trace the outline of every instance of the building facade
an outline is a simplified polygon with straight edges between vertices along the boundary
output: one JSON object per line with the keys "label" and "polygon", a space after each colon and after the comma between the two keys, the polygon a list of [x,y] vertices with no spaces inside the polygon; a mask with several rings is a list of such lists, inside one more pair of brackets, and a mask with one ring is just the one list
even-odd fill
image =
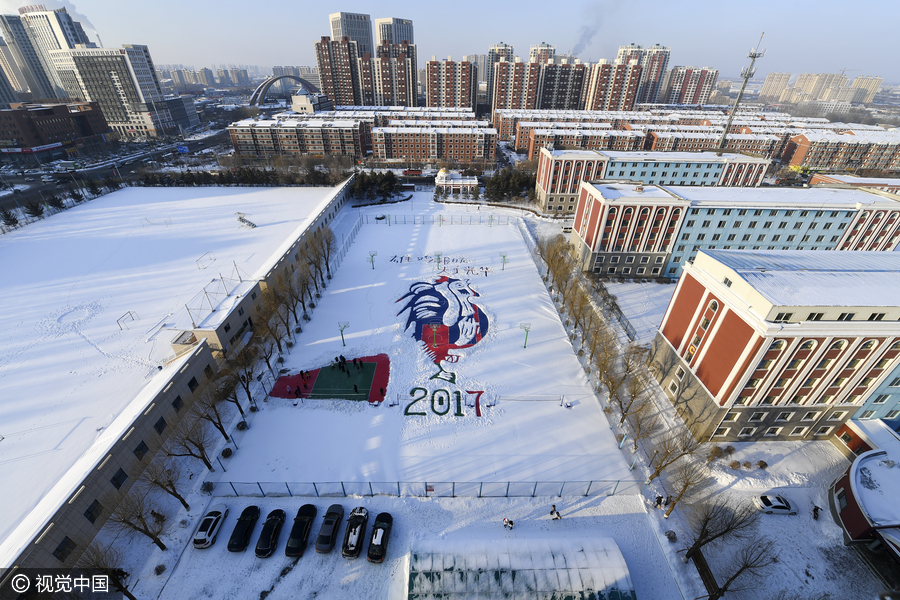
{"label": "building facade", "polygon": [[41,104],[13,104],[10,109],[0,111],[0,146],[7,149],[31,147],[70,142],[103,134],[109,131],[109,127],[98,104],[94,102],[73,102],[71,103],[47,105]]}
{"label": "building facade", "polygon": [[389,18],[380,18],[374,20],[375,35],[375,45],[380,46],[385,42],[392,44],[400,44],[404,42],[415,45],[413,20],[391,17]]}
{"label": "building facade", "polygon": [[0,31],[11,51],[12,56],[22,72],[28,87],[34,99],[53,99],[66,96],[63,90],[55,86],[50,74],[52,67],[43,59],[37,46],[32,40],[29,34],[24,20],[18,15],[0,15]]}
{"label": "building facade", "polygon": [[679,281],[654,342],[649,361],[651,371],[697,439],[713,442],[830,439],[900,362],[900,303],[884,292],[900,282],[900,256],[887,252],[861,253],[709,250],[701,252]]}
{"label": "building facade", "polygon": [[760,92],[759,97],[759,101],[777,102],[781,94],[789,85],[791,74],[783,72],[772,72],[767,74],[766,78]]}
{"label": "building facade", "polygon": [[490,103],[493,110],[508,110],[512,109],[527,110],[538,108],[538,100],[539,84],[542,65],[538,63],[515,61],[508,61],[503,58],[493,65],[492,87],[493,95]]}
{"label": "building facade", "polygon": [[477,68],[474,63],[466,61],[453,61],[448,59],[439,61],[433,60],[426,63],[426,106],[431,107],[476,108],[477,77]]}
{"label": "building facade", "polygon": [[356,13],[340,12],[328,15],[331,29],[331,39],[340,40],[345,36],[351,41],[356,42],[357,56],[362,56],[366,54],[374,55],[375,45],[373,41],[371,20],[369,15]]}
{"label": "building facade", "polygon": [[358,85],[359,78],[358,69],[358,57],[360,56],[357,42],[346,36],[334,40],[324,35],[320,41],[315,43],[315,48],[318,71],[320,78],[322,92],[337,105],[362,105]]}
{"label": "building facade", "polygon": [[[656,186],[581,181],[571,240],[583,269],[609,276],[636,275],[678,278],[701,250],[809,250],[892,251],[900,241],[900,198],[877,191],[816,188],[729,188],[727,192],[713,187]],[[647,224],[647,217],[635,220],[633,215],[651,215],[675,205],[681,209],[676,229],[663,231]],[[621,266],[648,256],[654,260],[662,256],[661,270],[637,273],[633,268]],[[671,168],[689,168],[692,182],[695,165],[672,162]]]}
{"label": "building facade", "polygon": [[312,156],[316,157],[333,156],[359,157],[363,155],[362,144],[362,134],[359,121],[351,120],[325,120],[321,118],[304,120],[288,118],[276,120],[259,120],[249,119],[233,123],[228,129],[237,155],[249,157],[286,156],[291,157]]}
{"label": "building facade", "polygon": [[711,94],[716,88],[716,83],[719,74],[718,70],[705,67],[676,66],[667,73],[664,86],[665,92],[660,101],[666,104],[694,104],[699,105],[707,103]]}
{"label": "building facade", "polygon": [[448,161],[453,163],[483,165],[493,163],[496,159],[496,151],[497,137],[496,130],[489,128],[449,128],[427,127],[377,127],[372,129],[373,158],[377,161],[415,161],[419,162],[438,161]]}
{"label": "building facade", "polygon": [[860,101],[864,103],[871,103],[878,92],[880,90],[883,79],[881,77],[861,76],[854,79],[851,85],[852,88],[860,88],[866,90],[866,94]]}
{"label": "building facade", "polygon": [[551,63],[555,62],[556,52],[556,46],[541,42],[540,44],[531,46],[529,53],[529,62],[543,63],[547,62]]}
{"label": "building facade", "polygon": [[642,67],[641,80],[637,94],[637,103],[657,103],[668,65],[671,49],[657,44],[647,48],[637,45],[631,44],[627,46],[620,46],[617,55],[616,64],[630,64],[633,60]]}
{"label": "building facade", "polygon": [[801,133],[791,137],[784,151],[784,159],[792,169],[803,171],[836,171],[856,169],[866,169],[882,171],[900,171],[900,134],[892,131],[875,132],[871,131],[860,131],[850,135],[843,135],[836,133]]}
{"label": "building facade", "polygon": [[633,110],[640,84],[642,68],[635,60],[627,64],[612,64],[605,60],[601,60],[598,64],[592,65],[586,89],[584,110],[593,111],[629,111]]}
{"label": "building facade", "polygon": [[494,65],[502,60],[510,63],[514,62],[514,47],[510,45],[500,42],[499,44],[489,47],[485,62],[485,68],[486,72],[484,76],[486,78],[487,102],[490,106],[494,96]]}
{"label": "building facade", "polygon": [[542,210],[550,212],[575,212],[581,182],[607,179],[622,183],[629,181],[651,185],[742,187],[756,187],[760,185],[770,165],[769,160],[738,154],[626,152],[608,151],[550,150],[542,147],[539,156],[536,180],[537,199]]}

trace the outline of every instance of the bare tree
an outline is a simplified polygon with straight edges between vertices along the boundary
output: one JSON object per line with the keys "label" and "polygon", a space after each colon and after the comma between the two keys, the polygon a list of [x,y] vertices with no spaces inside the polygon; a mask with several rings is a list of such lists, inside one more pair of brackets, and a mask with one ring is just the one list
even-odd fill
{"label": "bare tree", "polygon": [[279,291],[279,297],[282,301],[284,305],[291,313],[294,319],[295,324],[299,324],[299,317],[296,309],[303,304],[303,293],[296,276],[298,270],[296,269],[291,273],[283,271],[276,275],[275,284]]}
{"label": "bare tree", "polygon": [[244,390],[251,405],[253,400],[250,388],[254,375],[254,371],[257,365],[258,349],[254,344],[247,344],[241,351],[232,357],[228,364],[233,372],[236,376],[236,380]]}
{"label": "bare tree", "polygon": [[709,472],[705,465],[692,462],[684,462],[669,479],[669,483],[673,490],[675,495],[664,515],[664,518],[668,518],[671,514],[678,503],[685,495],[694,493],[701,487],[710,482],[710,477]]}
{"label": "bare tree", "polygon": [[[163,507],[156,502],[150,489],[143,486],[133,486],[129,493],[120,500],[110,515],[107,522],[112,528],[129,536],[143,535],[151,539],[156,546],[165,552],[167,548],[160,538],[166,532],[168,517]],[[109,499],[110,505],[115,503],[115,499]]]}
{"label": "bare tree", "polygon": [[231,370],[230,364],[226,362],[222,365],[217,373],[217,377],[214,383],[222,400],[230,402],[236,406],[243,418],[245,418],[245,414],[240,402],[237,391],[239,382],[238,375]]}
{"label": "bare tree", "polygon": [[255,324],[257,333],[263,338],[271,338],[277,345],[279,353],[283,351],[282,341],[290,332],[290,312],[284,307],[284,299],[281,292],[273,286],[266,289],[258,306]]}
{"label": "bare tree", "polygon": [[326,270],[328,279],[331,279],[330,264],[331,257],[337,248],[336,241],[333,231],[328,227],[315,231],[312,237],[311,242],[312,251],[318,262],[322,264]]}
{"label": "bare tree", "polygon": [[202,461],[209,471],[215,471],[209,458],[209,451],[213,446],[214,441],[206,421],[194,419],[187,416],[167,441],[164,452],[169,457],[191,457]]}
{"label": "bare tree", "polygon": [[633,374],[625,380],[624,388],[620,393],[616,395],[616,402],[621,413],[620,426],[624,423],[627,417],[631,414],[632,410],[637,408],[636,403],[647,388],[647,385],[643,378],[637,374]]}
{"label": "bare tree", "polygon": [[[718,586],[718,589],[709,596],[709,600],[719,600],[729,591],[736,580],[745,574],[754,578],[760,577],[763,570],[777,561],[777,554],[773,552],[774,542],[766,538],[756,538],[744,545],[734,557],[729,568],[730,575],[726,578],[724,583]],[[736,590],[744,588],[733,588]]]}
{"label": "bare tree", "polygon": [[172,496],[178,500],[186,510],[190,510],[190,506],[178,489],[183,479],[183,474],[180,461],[163,453],[157,456],[144,470],[140,476],[140,481],[146,485],[157,488]]}
{"label": "bare tree", "polygon": [[726,497],[720,495],[689,506],[687,512],[687,521],[690,527],[692,543],[686,550],[683,560],[686,564],[704,545],[718,542],[727,537],[742,538],[749,534],[752,527],[757,521],[758,513],[749,503],[735,504],[730,503]]}
{"label": "bare tree", "polygon": [[638,451],[638,445],[641,440],[649,438],[654,435],[660,430],[662,426],[658,416],[654,411],[654,405],[649,401],[645,400],[632,409],[628,416],[628,422],[631,427],[632,433],[633,448],[635,453]]}
{"label": "bare tree", "polygon": [[194,418],[208,422],[222,435],[226,442],[231,441],[226,430],[225,421],[229,415],[227,408],[221,402],[222,399],[216,387],[208,384],[203,390],[194,404],[191,411],[186,418],[190,419]]}
{"label": "bare tree", "polygon": [[270,362],[276,353],[276,342],[270,338],[267,338],[262,340],[256,345],[258,349],[259,355],[263,360],[273,377],[275,377],[275,372]]}
{"label": "bare tree", "polygon": [[665,469],[683,457],[692,455],[699,449],[700,444],[687,429],[681,429],[677,432],[669,431],[656,446],[654,450],[655,454],[650,466],[654,470],[649,477],[650,481],[660,476]]}
{"label": "bare tree", "polygon": [[125,582],[130,576],[122,567],[124,563],[123,553],[115,545],[103,543],[95,539],[84,551],[76,566],[82,569],[95,571],[107,576],[110,586],[121,593],[130,600],[138,600],[132,593]]}

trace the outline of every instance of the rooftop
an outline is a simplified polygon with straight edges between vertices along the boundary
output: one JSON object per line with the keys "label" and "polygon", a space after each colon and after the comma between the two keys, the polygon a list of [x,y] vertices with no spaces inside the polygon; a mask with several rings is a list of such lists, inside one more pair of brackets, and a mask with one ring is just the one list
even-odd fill
{"label": "rooftop", "polygon": [[[141,408],[169,380],[169,366],[161,372],[156,368],[174,353],[169,344],[175,335],[161,329],[176,322],[180,310],[212,280],[231,276],[235,268],[252,279],[266,274],[289,241],[296,239],[334,196],[335,188],[296,188],[129,188],[81,205],[0,237],[0,262],[5,266],[0,288],[5,308],[0,340],[0,482],[28,481],[28,485],[0,485],[0,567],[8,566],[118,438],[124,427],[140,414]],[[242,227],[234,213],[242,212],[257,228]]]}
{"label": "rooftop", "polygon": [[630,182],[626,183],[600,180],[595,182],[585,182],[585,185],[594,188],[605,200],[616,200],[622,198],[633,198],[637,197],[646,198],[652,198],[672,200],[679,200],[676,196],[667,191],[662,186],[648,185],[642,185],[638,183]]}
{"label": "rooftop", "polygon": [[873,251],[850,252],[846,251],[780,250],[721,250],[701,249],[695,262],[699,269],[704,264],[700,259],[703,254],[731,269],[774,306],[801,306],[826,307],[833,306],[898,307],[900,302],[895,290],[900,289],[900,253]]}
{"label": "rooftop", "polygon": [[900,198],[886,193],[866,190],[827,188],[820,187],[800,188],[745,188],[731,187],[725,188],[693,186],[666,186],[668,190],[691,202],[692,206],[726,207],[733,208],[736,203],[745,203],[749,205],[760,206],[770,205],[774,208],[801,208],[814,209],[819,208],[831,210],[838,209],[856,209],[858,204],[862,207],[884,202],[900,209]]}
{"label": "rooftop", "polygon": [[851,468],[851,485],[862,510],[875,526],[900,525],[900,508],[897,503],[897,499],[900,495],[900,437],[881,420],[858,420],[852,422],[864,435],[877,445],[878,451],[864,453],[855,460]]}
{"label": "rooftop", "polygon": [[900,178],[884,178],[864,177],[842,174],[821,173],[820,176],[829,178],[843,183],[861,185],[875,185],[896,186],[900,186]]}

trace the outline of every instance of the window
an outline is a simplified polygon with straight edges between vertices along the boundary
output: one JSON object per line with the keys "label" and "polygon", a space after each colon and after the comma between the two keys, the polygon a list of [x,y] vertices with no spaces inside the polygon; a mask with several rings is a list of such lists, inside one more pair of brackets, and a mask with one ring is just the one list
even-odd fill
{"label": "window", "polygon": [[188,386],[191,392],[192,392],[196,391],[199,386],[199,384],[196,379],[196,378],[192,377],[190,381],[188,382]]}
{"label": "window", "polygon": [[759,422],[764,420],[765,414],[764,412],[754,412],[748,420],[751,422]]}
{"label": "window", "polygon": [[852,320],[855,315],[855,313],[841,313],[838,319],[840,321],[848,321]]}
{"label": "window", "polygon": [[891,420],[895,418],[899,415],[900,415],[900,410],[895,409],[888,412],[884,417],[884,419],[889,420]]}
{"label": "window", "polygon": [[678,389],[678,385],[673,381],[674,382],[671,382],[668,388],[668,389],[673,395],[677,394]]}
{"label": "window", "polygon": [[890,362],[890,359],[882,359],[875,364],[873,368],[876,369],[882,369],[886,367]]}
{"label": "window", "polygon": [[869,387],[872,382],[877,378],[873,377],[867,377],[862,380],[859,385],[862,387]]}
{"label": "window", "polygon": [[745,387],[746,388],[755,388],[759,385],[760,379],[756,378],[752,378],[750,379],[749,379]]}
{"label": "window", "polygon": [[776,418],[776,421],[782,422],[790,420],[791,417],[793,413],[787,412],[780,412]]}
{"label": "window", "polygon": [[730,430],[730,428],[726,427],[720,427],[715,430],[713,437],[717,437],[726,436]]}
{"label": "window", "polygon": [[845,342],[843,340],[839,340],[839,341],[834,342],[829,349],[832,350],[841,350],[844,346]]}
{"label": "window", "polygon": [[751,234],[746,234],[742,236],[742,241],[750,241],[751,236],[749,235]]}
{"label": "window", "polygon": [[874,399],[873,404],[882,404],[888,401],[891,395],[887,394],[882,394],[877,396],[875,400]]}
{"label": "window", "polygon": [[782,428],[780,427],[771,427],[766,430],[766,431],[764,435],[767,436],[775,436],[779,435]]}
{"label": "window", "polygon": [[77,546],[70,538],[66,536],[59,545],[52,553],[55,558],[64,563]]}
{"label": "window", "polygon": [[716,301],[713,301],[709,304],[709,308],[712,312],[716,312],[718,309],[718,305]]}
{"label": "window", "polygon": [[790,320],[793,314],[794,313],[777,313],[775,320],[775,322],[786,322]]}
{"label": "window", "polygon": [[884,318],[886,313],[873,313],[869,316],[868,321],[880,321]]}
{"label": "window", "polygon": [[809,313],[809,314],[806,320],[809,321],[820,321],[824,315],[824,313]]}
{"label": "window", "polygon": [[805,413],[801,420],[804,421],[813,421],[818,417],[819,413],[817,412],[809,412]]}
{"label": "window", "polygon": [[162,434],[166,428],[167,424],[163,417],[160,417],[158,421],[154,424],[154,428],[158,434]]}
{"label": "window", "polygon": [[619,261],[619,257],[617,256],[613,256],[615,257],[611,257],[610,263],[613,264],[617,264]]}
{"label": "window", "polygon": [[180,411],[184,404],[180,396],[180,395],[173,400],[171,404],[174,409],[176,412],[180,412]]}
{"label": "window", "polygon": [[88,508],[83,514],[86,519],[93,524],[100,515],[102,513],[103,507],[99,502],[99,501],[95,499]]}
{"label": "window", "polygon": [[728,413],[727,413],[723,420],[723,421],[732,422],[737,420],[740,413],[736,412],[730,412]]}
{"label": "window", "polygon": [[898,377],[894,379],[889,383],[889,387],[896,387],[900,386],[900,377]]}
{"label": "window", "polygon": [[845,490],[842,488],[835,493],[835,502],[838,507],[839,512],[843,511],[847,505]]}
{"label": "window", "polygon": [[708,220],[706,220],[702,222],[702,227],[705,228],[709,228],[711,224],[712,223]]}
{"label": "window", "polygon": [[704,317],[701,321],[700,326],[703,330],[707,329],[710,323],[709,319],[708,319]]}
{"label": "window", "polygon": [[139,445],[135,448],[133,452],[136,457],[141,461],[149,451],[148,447],[144,441],[141,441]]}
{"label": "window", "polygon": [[213,371],[212,370],[211,365],[206,365],[208,366],[205,366],[203,371],[205,376],[207,379],[211,379],[213,375]]}
{"label": "window", "polygon": [[676,376],[678,380],[682,380],[685,374],[685,369],[682,367],[678,367],[678,368],[676,372]]}
{"label": "window", "polygon": [[829,421],[839,421],[843,419],[846,414],[846,411],[839,411],[831,414],[828,418]]}
{"label": "window", "polygon": [[770,359],[764,359],[758,364],[757,369],[758,370],[767,370],[771,365],[773,361]]}
{"label": "window", "polygon": [[833,428],[829,426],[823,426],[818,428],[818,429],[815,433],[815,435],[827,435],[831,432]]}
{"label": "window", "polygon": [[116,473],[111,479],[110,482],[116,489],[120,489],[123,484],[127,481],[128,477],[124,470],[120,468]]}
{"label": "window", "polygon": [[784,340],[777,340],[770,345],[770,350],[781,350],[784,344]]}
{"label": "window", "polygon": [[786,386],[788,382],[788,378],[779,378],[776,382],[774,387],[778,388],[782,388]]}
{"label": "window", "polygon": [[223,329],[226,333],[230,331],[231,327],[230,324],[226,323]]}
{"label": "window", "polygon": [[794,427],[789,435],[794,436],[803,435],[805,432],[807,428],[802,426],[800,427]]}
{"label": "window", "polygon": [[849,361],[845,367],[847,369],[851,369],[855,368],[860,364],[861,360],[859,359],[853,359]]}
{"label": "window", "polygon": [[243,308],[239,308],[238,313],[239,316],[242,316],[244,314],[244,310]]}
{"label": "window", "polygon": [[756,221],[750,221],[748,227],[752,229],[756,227],[757,223]]}
{"label": "window", "polygon": [[731,287],[733,282],[729,279],[730,278],[725,277],[723,282],[725,286],[729,288]]}
{"label": "window", "polygon": [[705,234],[698,234],[697,236],[697,240],[700,241],[706,240],[705,239]]}
{"label": "window", "polygon": [[874,410],[867,410],[862,413],[859,418],[862,419],[870,419],[874,416],[876,411]]}
{"label": "window", "polygon": [[822,359],[818,364],[815,369],[827,369],[833,361],[833,359]]}
{"label": "window", "polygon": [[757,428],[753,427],[745,427],[740,430],[739,436],[744,437],[753,435]]}

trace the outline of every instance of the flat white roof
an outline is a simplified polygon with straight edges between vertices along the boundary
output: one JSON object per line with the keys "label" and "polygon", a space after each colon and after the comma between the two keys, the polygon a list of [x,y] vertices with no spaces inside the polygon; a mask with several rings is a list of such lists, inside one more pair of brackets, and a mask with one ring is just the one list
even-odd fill
{"label": "flat white roof", "polygon": [[371,130],[373,134],[377,132],[396,133],[432,133],[455,134],[464,134],[479,133],[496,135],[497,131],[493,128],[457,127],[450,128],[440,127],[416,126],[408,127],[376,127]]}
{"label": "flat white roof", "polygon": [[610,200],[615,200],[621,198],[653,198],[676,199],[678,198],[660,186],[648,185],[643,185],[643,191],[636,191],[640,184],[636,183],[616,183],[618,182],[600,180],[593,182],[585,182],[585,185],[592,187],[605,199]]}
{"label": "flat white roof", "polygon": [[289,118],[281,120],[260,120],[248,119],[232,123],[231,127],[262,128],[286,127],[305,128],[357,128],[359,124],[359,120],[336,120],[314,119],[302,119]]}
{"label": "flat white roof", "polygon": [[860,177],[843,174],[839,174],[821,173],[820,175],[848,184],[869,185],[900,186],[900,178],[882,178]]}
{"label": "flat white roof", "polygon": [[[5,307],[0,336],[0,480],[0,567],[7,567],[103,457],[145,405],[169,379],[171,366],[160,372],[157,367],[174,353],[169,344],[177,334],[160,328],[175,321],[185,304],[215,278],[231,276],[235,268],[250,278],[261,278],[335,195],[337,187],[268,188],[135,188],[110,194],[0,236],[0,263],[4,264],[0,287]],[[242,212],[257,228],[242,227],[234,213]],[[118,321],[130,312],[135,320]]]}
{"label": "flat white roof", "polygon": [[730,268],[775,306],[833,306],[892,307],[900,306],[900,253],[872,251],[753,250],[718,250],[702,249],[700,252]]}
{"label": "flat white roof", "polygon": [[900,198],[883,192],[877,193],[863,189],[843,189],[819,187],[799,188],[755,188],[683,186],[666,186],[671,191],[686,199],[691,201],[692,206],[710,206],[733,207],[740,202],[752,205],[771,205],[776,208],[782,205],[786,207],[803,207],[809,209],[820,208],[824,210],[846,209],[856,209],[858,204],[864,207],[878,203],[895,204]]}

